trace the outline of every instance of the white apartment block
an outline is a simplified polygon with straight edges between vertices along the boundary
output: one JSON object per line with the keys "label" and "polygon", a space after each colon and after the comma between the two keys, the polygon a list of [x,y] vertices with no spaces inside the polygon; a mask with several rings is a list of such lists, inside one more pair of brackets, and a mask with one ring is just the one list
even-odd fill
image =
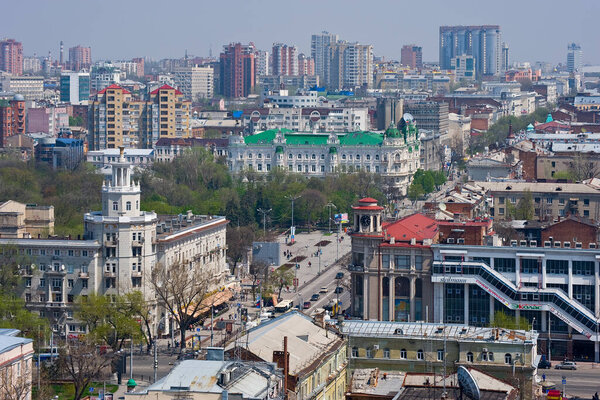
{"label": "white apartment block", "polygon": [[43,86],[44,80],[43,76],[15,76],[8,74],[2,74],[1,81],[1,90],[4,91],[22,95],[25,100],[42,100],[44,97],[44,90]]}
{"label": "white apartment block", "polygon": [[270,62],[269,52],[261,50],[257,50],[255,53],[255,66],[257,83],[259,76],[266,76],[271,75]]}
{"label": "white apartment block", "polygon": [[174,74],[174,81],[175,87],[179,89],[184,94],[187,99],[194,101],[200,99],[212,98],[214,94],[214,71],[212,67],[201,67],[196,66],[192,67],[180,67],[175,69]]}
{"label": "white apartment block", "polygon": [[313,131],[326,132],[336,132],[338,133],[356,131],[365,131],[370,129],[368,117],[368,110],[365,108],[324,108],[306,107],[302,108],[297,107],[293,108],[266,108],[245,110],[243,116],[243,122],[244,130],[249,133],[256,133],[262,131],[273,129],[288,129],[299,132],[309,132]]}

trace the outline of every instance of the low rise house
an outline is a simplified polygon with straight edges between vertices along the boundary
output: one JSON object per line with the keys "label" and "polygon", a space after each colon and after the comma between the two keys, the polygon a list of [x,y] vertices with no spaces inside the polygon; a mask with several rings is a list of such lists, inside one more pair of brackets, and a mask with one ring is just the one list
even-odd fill
{"label": "low rise house", "polygon": [[13,329],[0,329],[0,398],[5,399],[31,400],[32,396],[32,388],[33,354],[34,352],[32,339],[18,337],[20,331]]}

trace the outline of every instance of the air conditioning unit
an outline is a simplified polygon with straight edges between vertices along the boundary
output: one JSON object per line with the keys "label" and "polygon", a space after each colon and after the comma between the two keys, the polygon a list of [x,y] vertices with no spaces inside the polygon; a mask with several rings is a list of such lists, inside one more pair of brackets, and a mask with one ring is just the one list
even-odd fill
{"label": "air conditioning unit", "polygon": [[546,248],[550,248],[551,246],[551,242],[549,241],[544,241],[544,247]]}
{"label": "air conditioning unit", "polygon": [[511,240],[510,243],[511,247],[517,247],[517,241],[515,240]]}
{"label": "air conditioning unit", "polygon": [[563,243],[563,247],[566,248],[570,248],[571,246],[571,242],[566,241],[564,242]]}
{"label": "air conditioning unit", "polygon": [[379,350],[379,345],[375,344],[374,346],[373,344],[373,349],[375,350]]}
{"label": "air conditioning unit", "polygon": [[596,249],[596,243],[589,243],[589,248],[592,249]]}
{"label": "air conditioning unit", "polygon": [[487,353],[488,351],[488,349],[487,348],[483,348],[482,351],[483,352]]}
{"label": "air conditioning unit", "polygon": [[453,238],[448,238],[447,241],[448,244],[453,244],[455,243],[455,239]]}
{"label": "air conditioning unit", "polygon": [[560,248],[561,246],[561,242],[559,241],[555,241],[554,243],[554,247],[556,248]]}
{"label": "air conditioning unit", "polygon": [[576,242],[575,245],[576,248],[582,248],[582,243],[580,242]]}
{"label": "air conditioning unit", "polygon": [[458,238],[457,240],[457,244],[463,244],[465,243],[465,239],[463,238]]}
{"label": "air conditioning unit", "polygon": [[527,245],[527,241],[525,240],[520,240],[520,247],[526,247]]}
{"label": "air conditioning unit", "polygon": [[532,240],[529,242],[529,246],[532,247],[537,247],[537,242],[536,240]]}

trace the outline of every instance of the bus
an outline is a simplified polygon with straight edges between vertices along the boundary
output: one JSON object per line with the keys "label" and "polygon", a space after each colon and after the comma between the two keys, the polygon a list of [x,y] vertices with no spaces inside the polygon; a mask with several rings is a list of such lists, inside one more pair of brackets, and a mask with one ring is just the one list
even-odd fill
{"label": "bus", "polygon": [[280,302],[274,307],[274,310],[277,312],[285,312],[292,308],[293,306],[293,301],[291,300],[284,300]]}

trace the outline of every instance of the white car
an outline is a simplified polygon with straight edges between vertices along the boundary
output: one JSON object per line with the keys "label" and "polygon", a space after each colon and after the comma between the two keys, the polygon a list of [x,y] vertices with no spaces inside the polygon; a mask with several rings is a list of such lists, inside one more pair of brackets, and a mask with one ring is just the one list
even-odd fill
{"label": "white car", "polygon": [[328,293],[328,288],[326,287],[321,287],[319,293]]}

